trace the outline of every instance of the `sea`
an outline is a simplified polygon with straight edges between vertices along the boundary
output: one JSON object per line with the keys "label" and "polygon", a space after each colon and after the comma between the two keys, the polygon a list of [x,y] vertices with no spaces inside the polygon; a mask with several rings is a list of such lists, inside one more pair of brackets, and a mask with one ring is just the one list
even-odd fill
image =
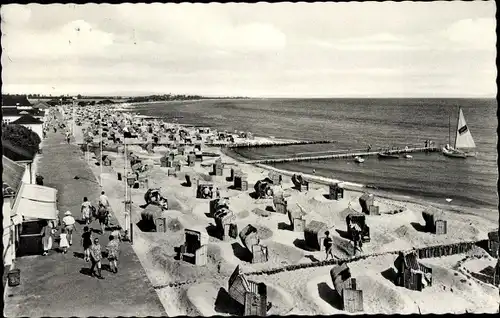
{"label": "sea", "polygon": [[168,121],[189,125],[211,127],[219,130],[236,131],[249,131],[257,136],[261,136],[299,140],[334,140],[332,144],[321,144],[252,148],[237,148],[235,155],[249,159],[274,158],[359,150],[399,147],[423,147],[426,140],[432,140],[436,145],[453,144],[458,114],[458,107],[462,107],[464,115],[477,147],[477,156],[460,159],[446,157],[439,153],[412,153],[413,159],[381,160],[376,157],[366,157],[364,163],[359,164],[350,159],[341,159],[295,162],[273,164],[277,168],[311,174],[314,169],[316,175],[362,184],[383,191],[444,203],[449,197],[455,205],[475,207],[498,208],[497,182],[498,178],[497,151],[497,99],[328,99],[249,99],[188,101],[133,105],[130,110],[140,115],[162,118]]}

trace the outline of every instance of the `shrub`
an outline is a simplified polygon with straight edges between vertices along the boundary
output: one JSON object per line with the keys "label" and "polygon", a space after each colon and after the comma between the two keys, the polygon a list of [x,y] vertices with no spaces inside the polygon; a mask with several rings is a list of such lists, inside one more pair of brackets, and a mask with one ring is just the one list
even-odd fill
{"label": "shrub", "polygon": [[25,160],[32,160],[38,151],[41,140],[37,134],[28,128],[21,125],[9,124],[2,126],[2,147],[5,156],[14,161]]}

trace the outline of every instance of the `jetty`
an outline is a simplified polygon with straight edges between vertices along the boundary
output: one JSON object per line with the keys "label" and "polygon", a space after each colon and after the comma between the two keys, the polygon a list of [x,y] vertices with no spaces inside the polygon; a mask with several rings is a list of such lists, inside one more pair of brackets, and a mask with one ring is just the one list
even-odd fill
{"label": "jetty", "polygon": [[289,146],[293,145],[301,145],[324,144],[331,144],[337,142],[333,140],[304,141],[284,140],[270,140],[268,141],[245,142],[233,143],[207,143],[207,146],[219,146],[229,148],[242,148],[265,147]]}
{"label": "jetty", "polygon": [[[358,156],[362,157],[367,156],[373,156],[379,155],[380,151],[366,151],[362,152],[349,152],[332,154],[315,156],[298,156],[282,158],[271,158],[245,161],[245,163],[250,164],[266,164],[279,163],[290,162],[309,161],[318,160],[337,159],[341,159],[350,158]],[[437,152],[441,149],[437,147],[417,147],[419,148],[396,149],[383,151],[384,154],[389,154],[391,155],[407,153],[424,152]]]}

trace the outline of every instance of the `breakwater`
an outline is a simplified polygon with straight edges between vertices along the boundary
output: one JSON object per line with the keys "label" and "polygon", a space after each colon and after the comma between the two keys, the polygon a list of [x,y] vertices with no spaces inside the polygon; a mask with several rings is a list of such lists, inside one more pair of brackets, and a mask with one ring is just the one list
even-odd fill
{"label": "breakwater", "polygon": [[[294,162],[305,161],[320,160],[337,159],[341,159],[352,158],[358,156],[362,157],[367,156],[372,156],[377,155],[381,152],[377,151],[362,151],[358,152],[351,152],[331,154],[326,155],[312,156],[298,156],[282,158],[273,158],[253,160],[248,160],[244,163],[251,164],[268,164],[277,163]],[[414,148],[400,149],[390,150],[384,151],[384,154],[393,155],[420,152],[437,152],[441,150],[437,147],[420,147],[418,148]]]}

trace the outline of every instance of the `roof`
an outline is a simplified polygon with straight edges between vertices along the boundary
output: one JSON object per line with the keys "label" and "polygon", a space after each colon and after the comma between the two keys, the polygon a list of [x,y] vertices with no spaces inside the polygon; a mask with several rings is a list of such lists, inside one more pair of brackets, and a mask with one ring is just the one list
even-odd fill
{"label": "roof", "polygon": [[[2,164],[3,166],[2,178],[5,190],[7,189],[5,186],[6,185],[12,189],[13,191],[17,193],[22,183],[22,179],[25,171],[25,166],[17,163],[13,161],[5,156],[3,156]],[[4,197],[7,194],[4,190]]]}
{"label": "roof", "polygon": [[45,102],[42,101],[37,103],[32,107],[42,109],[46,109],[50,107],[50,105]]}
{"label": "roof", "polygon": [[58,216],[57,213],[57,190],[53,188],[37,185],[23,183],[19,190],[18,197],[14,206],[13,211],[15,215],[20,215],[25,219],[33,219],[56,220]]}
{"label": "roof", "polygon": [[310,221],[305,230],[311,232],[319,233],[320,231],[329,229],[328,228],[328,226],[326,223],[318,221],[313,220],[311,221]]}
{"label": "roof", "polygon": [[43,124],[43,121],[40,120],[34,117],[27,113],[26,113],[16,120],[10,123],[13,124],[22,124],[20,125],[29,124]]}
{"label": "roof", "polygon": [[45,112],[43,110],[35,109],[18,109],[17,107],[13,106],[2,106],[2,116],[5,117],[11,117],[20,116],[21,112],[25,112],[33,116],[44,116]]}
{"label": "roof", "polygon": [[26,95],[2,95],[2,106],[31,106],[31,104],[28,99]]}

